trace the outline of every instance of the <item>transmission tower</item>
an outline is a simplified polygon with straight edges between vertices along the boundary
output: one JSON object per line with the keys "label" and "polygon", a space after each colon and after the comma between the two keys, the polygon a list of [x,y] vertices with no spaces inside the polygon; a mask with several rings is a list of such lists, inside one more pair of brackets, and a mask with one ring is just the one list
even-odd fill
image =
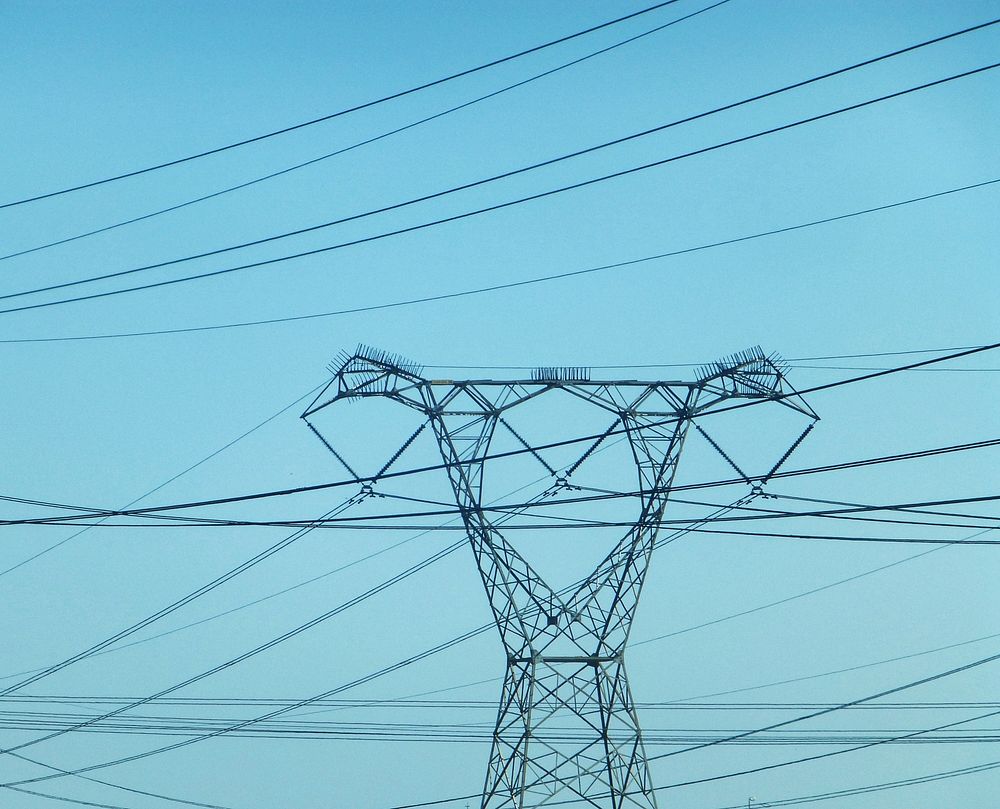
{"label": "transmission tower", "polygon": [[[348,398],[383,397],[417,411],[422,419],[418,428],[382,469],[386,470],[427,426],[435,437],[506,654],[507,665],[481,804],[483,809],[516,809],[548,803],[556,794],[604,809],[657,806],[637,715],[624,664],[624,651],[685,439],[692,424],[756,492],[807,434],[818,417],[787,384],[781,362],[755,348],[702,368],[694,381],[595,381],[586,368],[540,368],[525,379],[456,381],[424,378],[420,366],[363,346],[334,364],[332,380],[302,416],[345,467],[346,463],[309,420],[321,410]],[[523,447],[518,451],[535,456],[552,474],[556,482],[546,494],[569,487],[568,479],[612,434],[626,437],[638,476],[639,515],[588,577],[565,590],[555,591],[505,537],[483,497],[484,470],[491,461],[490,448],[498,429],[509,430]],[[808,417],[808,425],[764,478],[749,478],[695,420],[739,403],[733,400],[770,400]],[[511,412],[528,402],[555,392],[567,393],[612,416],[609,429],[582,442],[580,458],[559,472],[539,455],[546,445],[530,445],[510,424]],[[358,480],[370,487],[379,475]]]}

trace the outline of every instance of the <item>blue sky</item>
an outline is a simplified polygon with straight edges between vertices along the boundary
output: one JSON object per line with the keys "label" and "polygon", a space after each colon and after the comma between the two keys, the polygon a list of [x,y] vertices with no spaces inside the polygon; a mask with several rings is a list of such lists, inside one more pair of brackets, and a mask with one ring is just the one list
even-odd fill
{"label": "blue sky", "polygon": [[[802,388],[906,360],[905,356],[804,362],[795,358],[969,346],[997,341],[997,185],[808,229],[584,276],[451,300],[278,324],[153,336],[64,341],[50,339],[190,328],[366,307],[611,264],[817,220],[1000,178],[996,70],[584,189],[433,228],[258,269],[104,299],[0,315],[0,352],[5,366],[3,494],[108,507],[130,503],[321,385],[337,351],[364,342],[402,353],[441,374],[479,376],[511,374],[491,366],[688,364],[757,344],[792,359],[791,382]],[[1,203],[135,169],[298,123],[496,58],[641,8],[637,3],[5,3],[0,7]],[[3,295],[172,259],[324,222],[517,168],[741,99],[996,17],[998,3],[731,1],[697,17],[432,122],[250,188],[119,229],[1,261]],[[653,702],[729,691],[935,649],[997,632],[996,551],[989,547],[949,548],[781,606],[634,649],[629,662],[637,700]],[[94,529],[2,577],[3,675],[46,666],[111,635],[278,540],[282,529],[114,529]],[[476,791],[486,762],[486,745],[221,738],[94,773],[122,785],[240,809],[281,805],[384,807]],[[682,3],[445,85],[224,154],[77,193],[0,210],[0,253],[5,256],[179,203],[337,150],[504,87],[709,5]],[[1000,35],[996,26],[730,112],[460,194],[263,246],[133,276],[149,282],[305,251],[472,210],[725,141],[995,62]],[[182,692],[189,697],[305,697],[333,687],[486,622],[490,615],[466,549],[311,632]],[[639,641],[774,601],[910,557],[930,547],[690,536],[656,556],[633,637]],[[998,358],[985,356],[834,390],[809,399],[823,419],[794,457],[802,467],[995,437]],[[397,548],[291,593],[167,637],[71,666],[24,692],[84,696],[149,694],[231,657],[376,584],[458,538],[448,531]],[[989,744],[895,745],[662,794],[661,805],[707,809],[841,789],[993,761]],[[334,480],[343,472],[298,419],[298,405],[143,502],[183,501]],[[883,503],[991,495],[997,465],[991,449],[792,481],[773,488],[779,495]],[[305,541],[144,631],[150,636],[230,609],[397,544],[404,536],[332,532]],[[788,703],[845,701],[996,653],[997,639],[875,667],[715,699]],[[386,698],[489,680],[503,671],[498,642],[489,634],[343,696]],[[992,805],[1000,775],[991,773],[829,802],[860,809]],[[664,786],[828,748],[724,747],[656,762],[652,777]],[[35,746],[25,753],[67,769],[153,748],[169,738],[80,733]],[[913,692],[901,701],[970,702],[993,700],[997,671],[984,667]],[[647,712],[647,728],[747,728],[773,719],[767,712]],[[874,712],[820,720],[806,728],[915,728],[958,717],[955,712]],[[0,562],[5,570],[70,535],[69,528],[7,527]],[[71,778],[37,786],[58,795],[143,809],[167,803]],[[378,409],[336,426],[342,445],[361,458],[395,416]],[[426,712],[350,713],[350,721],[491,722],[491,710]],[[312,517],[337,505],[329,493],[239,511],[282,518]],[[681,465],[688,483],[727,474],[700,449]],[[539,562],[555,570],[575,553],[554,540],[538,548]],[[499,685],[491,680],[441,696],[493,702]],[[10,792],[0,802],[17,809],[55,805],[53,800]],[[0,767],[4,782],[41,772],[9,757]],[[126,285],[118,279],[70,289],[98,293]],[[674,378],[694,371],[667,366],[640,372]],[[0,303],[58,300],[56,291]],[[4,748],[30,734],[3,730]]]}

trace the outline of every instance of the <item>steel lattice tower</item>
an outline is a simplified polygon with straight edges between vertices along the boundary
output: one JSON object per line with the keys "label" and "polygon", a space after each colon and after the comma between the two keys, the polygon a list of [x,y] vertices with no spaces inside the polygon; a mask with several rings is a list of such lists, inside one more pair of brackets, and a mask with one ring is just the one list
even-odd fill
{"label": "steel lattice tower", "polygon": [[[703,368],[694,382],[591,381],[586,368],[538,368],[528,380],[426,380],[418,366],[375,350],[362,348],[337,362],[333,379],[302,416],[306,419],[339,400],[382,396],[417,411],[425,420],[383,469],[393,462],[425,427],[430,427],[437,442],[506,654],[507,666],[482,800],[482,809],[513,809],[544,804],[559,792],[601,808],[656,807],[639,723],[624,666],[624,651],[685,438],[695,419],[733,404],[733,400],[772,400],[808,416],[811,422],[768,474],[769,478],[811,429],[817,415],[788,386],[780,362],[755,348]],[[483,504],[483,479],[492,440],[499,424],[512,431],[528,453],[539,454],[504,419],[518,406],[557,389],[612,414],[611,428],[588,442],[579,460],[557,479],[557,487],[612,433],[626,436],[638,475],[640,512],[634,523],[588,577],[567,590],[554,591],[507,540]],[[724,450],[705,434],[714,448],[739,471]],[[314,429],[327,447],[346,465],[327,440]]]}

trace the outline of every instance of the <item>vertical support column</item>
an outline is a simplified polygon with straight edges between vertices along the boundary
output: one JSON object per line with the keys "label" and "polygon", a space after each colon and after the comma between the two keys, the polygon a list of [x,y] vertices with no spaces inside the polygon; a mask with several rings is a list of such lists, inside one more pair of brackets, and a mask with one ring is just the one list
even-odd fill
{"label": "vertical support column", "polygon": [[507,655],[530,656],[533,642],[551,626],[551,616],[559,612],[559,599],[552,590],[503,536],[486,516],[481,503],[483,463],[500,414],[489,411],[448,418],[439,412],[430,413],[430,421],[439,445],[459,508]]}
{"label": "vertical support column", "polygon": [[609,806],[615,809],[626,806],[649,807],[654,809],[657,805],[651,782],[639,723],[627,678],[623,659],[599,666],[598,672],[600,701],[604,728],[605,752],[612,798]]}
{"label": "vertical support column", "polygon": [[440,406],[430,408],[430,420],[442,454],[473,552],[503,643],[508,662],[484,787],[483,807],[519,807],[534,801],[538,765],[553,753],[538,749],[534,729],[540,713],[549,715],[563,705],[539,680],[537,647],[559,634],[559,616],[564,610],[559,598],[487,518],[481,503],[484,459],[499,417],[499,411],[444,415]]}
{"label": "vertical support column", "polygon": [[508,658],[483,795],[482,809],[522,809],[564,791],[602,807],[656,807],[638,720],[628,684],[623,653],[689,420],[678,417],[665,426],[662,417],[642,417],[631,409],[620,414],[637,466],[642,505],[638,522],[566,602],[543,581],[491,523],[481,506],[483,467],[500,412],[471,412],[445,417],[439,407],[430,417]]}
{"label": "vertical support column", "polygon": [[[666,423],[662,417],[640,415],[633,409],[622,411],[620,417],[636,462],[641,500],[641,510],[635,524],[572,596],[567,605],[573,614],[584,618],[580,631],[597,631],[595,655],[613,656],[621,654],[626,643],[679,460],[685,437],[691,421],[683,415]],[[696,403],[698,391],[694,388],[689,394],[682,410],[689,413]]]}

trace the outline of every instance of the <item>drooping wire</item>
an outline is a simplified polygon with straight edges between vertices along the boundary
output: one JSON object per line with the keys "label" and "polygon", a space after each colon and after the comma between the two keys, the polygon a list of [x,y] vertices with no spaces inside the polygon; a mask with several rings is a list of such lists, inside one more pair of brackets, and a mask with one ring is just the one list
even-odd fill
{"label": "drooping wire", "polygon": [[[989,718],[1000,716],[1000,710],[993,710],[976,716],[931,727],[863,743],[842,749],[737,771],[684,781],[650,788],[655,792],[715,782],[824,759],[881,745],[918,737]],[[991,656],[854,701],[780,723],[683,749],[648,757],[649,762],[691,751],[726,743],[733,740],[781,726],[846,708],[850,705],[876,699],[994,662],[1000,658],[1000,654]],[[394,809],[414,809],[418,807],[431,806],[481,797],[480,793],[391,807]],[[612,797],[608,793],[582,799],[574,798],[566,800],[546,801],[544,806],[564,806],[585,802],[589,799]],[[637,791],[628,791],[621,796],[645,794]]]}
{"label": "drooping wire", "polygon": [[[67,342],[162,336],[273,325],[412,306],[496,292],[629,267],[782,234],[832,223],[994,185],[1000,182],[1000,177],[989,180],[829,217],[690,247],[614,263],[448,293],[442,293],[397,301],[308,314],[242,321],[211,325],[97,334],[44,337],[0,338],[0,344]],[[605,366],[617,368],[649,368],[680,367],[676,364],[671,365],[655,364],[638,366]],[[880,354],[863,356],[895,356],[897,352],[885,352]],[[701,363],[687,363],[683,366],[697,366]],[[426,366],[452,368],[465,366]],[[493,366],[507,368],[522,366]],[[922,352],[898,352],[902,354]]]}
{"label": "drooping wire", "polygon": [[[149,751],[69,771],[10,783],[17,785],[84,773],[141,759],[182,747],[227,733],[238,731],[245,727],[270,720],[276,717],[334,696],[411,665],[462,643],[492,629],[494,624],[487,624],[417,654],[312,697],[273,710],[266,714],[221,729]],[[654,542],[654,547],[671,542],[684,533],[683,529]],[[578,586],[579,582],[562,589],[561,594],[568,593]],[[142,703],[137,703],[114,712],[119,713]],[[10,749],[17,750],[28,745],[24,744]],[[33,745],[44,738],[28,743]],[[737,502],[747,501],[745,496]],[[456,545],[464,545],[466,540],[462,541]],[[143,703],[155,697],[143,699]],[[194,681],[189,679],[184,685]],[[0,784],[2,788],[8,784]]]}
{"label": "drooping wire", "polygon": [[[38,738],[0,750],[0,755],[15,752],[62,735],[68,732],[82,730],[198,682],[272,648],[359,604],[432,565],[464,546],[467,541],[463,538],[359,595],[268,641],[236,657],[158,692],[77,724],[72,727],[58,730]],[[157,751],[151,751],[139,756],[143,757],[196,742],[280,715],[302,705],[273,710],[267,717],[243,722],[239,726],[196,737]],[[35,780],[46,780],[67,775],[75,775],[114,764],[106,763],[95,767],[60,772]],[[1,696],[20,686],[14,686],[0,692]],[[359,681],[340,688],[340,691],[361,683]],[[324,695],[328,696],[340,692],[336,689]],[[48,674],[42,674],[28,680],[38,679]],[[423,657],[418,656],[404,665]],[[392,670],[402,667],[398,663]],[[546,496],[544,491],[538,498]],[[113,763],[124,763],[123,759]],[[309,704],[309,699],[301,704]]]}
{"label": "drooping wire", "polygon": [[96,180],[0,204],[0,210],[50,198],[152,172],[234,149],[337,118],[446,83],[487,69],[624,22],[674,4],[679,0],[667,0],[634,12],[482,64],[424,83],[303,122],[182,157]]}
{"label": "drooping wire", "polygon": [[[394,472],[387,472],[378,478],[364,477],[354,480],[345,480],[229,497],[160,505],[136,509],[107,510],[93,509],[83,516],[106,517],[158,516],[169,511],[183,510],[301,494],[397,477],[419,474],[447,469],[447,463]],[[778,472],[771,479],[798,477],[920,459],[999,446],[1000,438],[978,441],[835,463]],[[741,478],[733,478],[672,486],[671,491],[677,493],[724,487],[744,483]],[[485,460],[499,459],[526,453],[524,449],[486,455]],[[563,442],[549,443],[534,449],[546,449],[580,442],[588,439],[570,439]],[[636,496],[633,492],[605,494],[605,499]],[[494,504],[486,507],[493,511],[514,507]],[[355,524],[372,519],[371,516],[349,520]],[[451,510],[420,513],[427,514],[458,513]],[[44,503],[53,508],[64,508],[60,503]],[[753,475],[749,479],[755,482],[761,479],[762,475]],[[904,506],[896,505],[890,507],[899,509]],[[13,520],[7,520],[11,524],[18,524]],[[586,500],[599,499],[595,496]]]}
{"label": "drooping wire", "polygon": [[[0,256],[0,262],[93,236],[163,215],[258,184],[338,156],[420,126],[569,68],[647,37],[730,2],[730,0],[720,0],[706,7],[589,53],[524,79],[420,119],[297,164],[179,203],[158,210],[84,232]],[[950,38],[966,32],[959,32],[942,38]],[[905,50],[911,50],[922,46],[912,46]]]}
{"label": "drooping wire", "polygon": [[[124,509],[133,506],[187,474],[206,463],[265,426],[304,400],[317,393],[322,385],[309,391],[233,439],[186,468],[124,505]],[[90,529],[91,525],[65,538],[0,571],[0,577],[7,575],[74,540]]]}
{"label": "drooping wire", "polygon": [[750,615],[834,588],[896,567],[956,545],[973,540],[996,529],[985,529],[945,545],[937,546],[886,564],[878,566],[844,578],[761,605],[724,616],[631,643],[629,648],[645,645],[703,629],[732,620]]}
{"label": "drooping wire", "polygon": [[[25,687],[80,661],[88,658],[174,612],[284,550],[312,531],[314,526],[306,526],[273,544],[226,572],[155,612],[93,645],[13,684],[0,689],[0,697]],[[359,501],[358,496],[352,496],[327,514],[331,514],[351,507]]]}
{"label": "drooping wire", "polygon": [[[997,342],[876,372],[869,373],[807,388],[803,390],[771,395],[767,400],[753,400],[740,404],[719,408],[699,416],[703,418],[707,416],[744,408],[829,390],[885,377],[894,374],[995,350],[1000,348],[1000,342]],[[604,433],[535,446],[536,450],[547,449],[590,441],[603,437]],[[415,470],[405,470],[384,473],[383,478],[398,477],[436,469],[448,469],[448,463]],[[523,454],[525,449],[484,455],[482,461]],[[805,473],[802,469],[776,473],[773,477],[777,479]],[[307,487],[309,491],[345,483],[339,483]],[[669,423],[669,419],[659,423],[652,422],[647,427],[655,427]],[[616,430],[609,435],[622,434],[624,430]],[[227,501],[217,500],[210,504],[220,504]],[[869,462],[858,462],[858,465],[869,465]],[[681,487],[675,487],[674,491],[684,490]],[[305,488],[294,491],[304,491]],[[258,495],[252,499],[259,499]]]}
{"label": "drooping wire", "polygon": [[[408,665],[412,660],[413,659],[406,661],[403,662],[404,665]],[[396,666],[392,667],[391,666],[392,670],[394,670],[399,667],[400,664],[396,664]],[[418,656],[417,660],[418,659],[422,659],[423,656],[427,656],[428,655],[422,655],[422,656]],[[135,756],[131,757],[129,757],[129,760],[135,760]],[[112,765],[106,763],[106,764],[99,766],[110,766]],[[141,757],[145,754],[139,754],[139,757]],[[928,362],[932,362],[935,360],[930,360],[932,361],[926,361]],[[95,767],[93,768],[95,768],[99,765],[95,765]],[[184,742],[184,744],[188,743],[189,742]],[[251,720],[251,722],[253,721],[257,721],[255,720]],[[870,374],[869,377],[870,379]],[[434,652],[429,652],[432,653]],[[120,763],[122,762],[117,762]]]}
{"label": "drooping wire", "polygon": [[[287,255],[114,290],[0,309],[2,315],[107,298],[129,293],[149,290],[264,267],[407,234],[489,213],[627,176],[771,135],[972,76],[981,74],[1000,67],[1000,61],[898,91],[739,137],[610,173],[506,201],[409,226]],[[341,219],[334,222],[235,246],[150,265],[1,296],[8,298],[68,287],[173,265],[295,235],[401,207],[396,205]],[[408,204],[440,196],[442,192],[423,197]],[[482,184],[478,182],[461,188]]]}

